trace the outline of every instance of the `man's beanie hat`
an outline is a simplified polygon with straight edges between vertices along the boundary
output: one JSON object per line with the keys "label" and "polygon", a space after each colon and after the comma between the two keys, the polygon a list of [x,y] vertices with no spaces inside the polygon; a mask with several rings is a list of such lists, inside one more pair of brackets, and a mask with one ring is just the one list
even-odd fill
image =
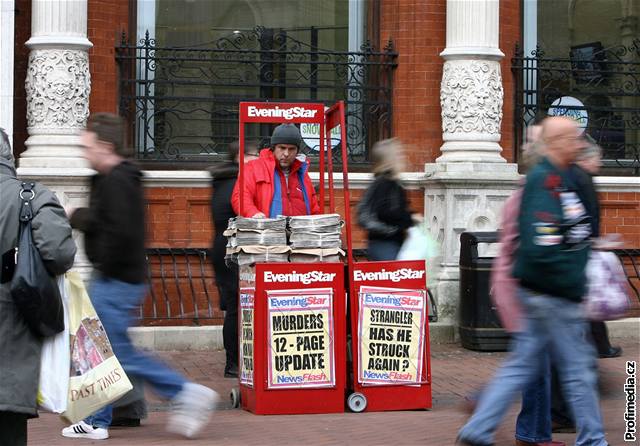
{"label": "man's beanie hat", "polygon": [[299,149],[301,141],[301,135],[299,129],[293,124],[282,124],[276,127],[271,137],[271,148],[278,144],[291,144],[296,145]]}

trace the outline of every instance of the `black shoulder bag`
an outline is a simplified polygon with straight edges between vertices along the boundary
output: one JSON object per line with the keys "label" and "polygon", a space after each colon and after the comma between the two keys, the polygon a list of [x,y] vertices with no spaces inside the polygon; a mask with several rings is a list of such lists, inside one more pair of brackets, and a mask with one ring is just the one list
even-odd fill
{"label": "black shoulder bag", "polygon": [[45,266],[39,252],[33,242],[31,224],[33,213],[31,202],[35,196],[34,183],[22,183],[22,189],[19,194],[21,200],[20,223],[20,233],[15,270],[10,285],[10,292],[16,306],[34,334],[44,337],[55,335],[64,329],[64,310],[58,286],[54,278],[50,275]]}

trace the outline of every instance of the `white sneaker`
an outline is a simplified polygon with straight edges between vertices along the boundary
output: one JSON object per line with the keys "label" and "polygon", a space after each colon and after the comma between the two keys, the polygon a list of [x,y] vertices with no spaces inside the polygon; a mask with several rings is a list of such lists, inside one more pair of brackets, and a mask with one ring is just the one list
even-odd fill
{"label": "white sneaker", "polygon": [[98,440],[103,440],[109,438],[109,434],[107,429],[103,428],[96,428],[87,424],[83,420],[77,423],[63,429],[62,432],[62,436],[70,438],[80,438]]}
{"label": "white sneaker", "polygon": [[194,438],[204,427],[207,423],[219,399],[219,395],[213,390],[201,385],[193,383],[186,383],[181,392],[171,401],[175,404],[167,425],[167,431],[189,438]]}

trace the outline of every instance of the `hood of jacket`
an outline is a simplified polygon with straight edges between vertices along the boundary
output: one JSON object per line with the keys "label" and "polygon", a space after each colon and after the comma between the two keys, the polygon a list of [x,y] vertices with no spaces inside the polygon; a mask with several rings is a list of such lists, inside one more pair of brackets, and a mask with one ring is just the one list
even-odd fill
{"label": "hood of jacket", "polygon": [[0,158],[0,174],[12,176],[10,177],[16,177],[16,170],[14,162],[7,160],[3,158]]}

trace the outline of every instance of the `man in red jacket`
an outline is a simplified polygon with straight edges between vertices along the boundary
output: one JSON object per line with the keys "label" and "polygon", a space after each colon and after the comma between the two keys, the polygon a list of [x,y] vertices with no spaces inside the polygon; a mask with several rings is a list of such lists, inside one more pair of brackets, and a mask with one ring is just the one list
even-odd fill
{"label": "man in red jacket", "polygon": [[[256,218],[274,218],[280,215],[290,216],[320,214],[320,209],[313,185],[307,171],[309,166],[308,160],[303,161],[297,158],[301,141],[301,136],[297,127],[293,124],[280,124],[274,131],[271,138],[271,147],[260,152],[259,158],[244,165],[242,190],[240,190],[240,182],[236,183],[232,197],[232,206],[237,215]],[[243,209],[240,209],[240,193],[243,193]]]}

